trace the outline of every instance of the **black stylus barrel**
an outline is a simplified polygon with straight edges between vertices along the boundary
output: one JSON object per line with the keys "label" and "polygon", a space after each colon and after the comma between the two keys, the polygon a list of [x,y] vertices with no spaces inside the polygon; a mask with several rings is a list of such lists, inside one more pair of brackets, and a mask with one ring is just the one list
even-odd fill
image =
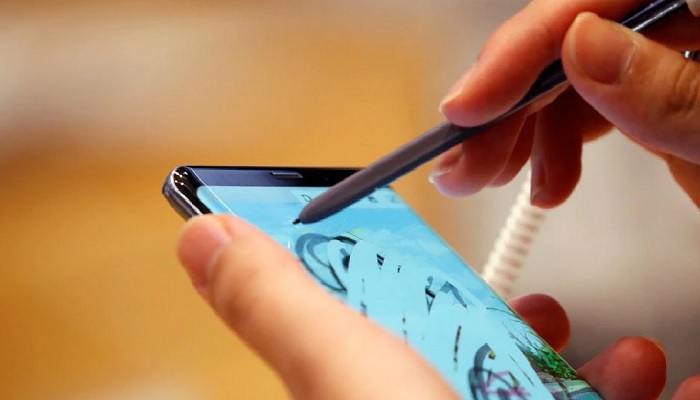
{"label": "black stylus barrel", "polygon": [[375,189],[389,184],[399,177],[404,175],[460,143],[481,132],[491,125],[509,116],[527,106],[535,99],[553,90],[566,82],[566,77],[563,71],[561,61],[556,61],[545,69],[522,100],[507,112],[495,120],[483,125],[472,127],[462,127],[446,122],[435,127],[381,159],[345,179],[317,197],[304,208],[298,217],[298,221],[305,224],[312,223],[331,215],[372,193]]}
{"label": "black stylus barrel", "polygon": [[[519,111],[535,100],[563,85],[567,81],[561,60],[557,60],[544,69],[525,96],[515,106],[495,120],[481,126],[465,128],[447,122],[437,126],[392,153],[350,176],[308,203],[299,216],[297,221],[305,224],[315,222],[334,214],[370,194],[377,188],[385,186],[465,140],[483,131],[491,125]],[[623,18],[620,23],[633,30],[640,32],[679,11],[688,10],[686,0],[656,0]]]}
{"label": "black stylus barrel", "polygon": [[320,195],[307,204],[298,217],[299,222],[306,224],[314,222],[336,213],[347,206],[369,195],[377,188],[387,185],[400,176],[405,174],[464,140],[480,132],[484,127],[468,128],[461,128],[448,123],[443,123],[424,134],[413,141],[401,147],[389,156],[379,160],[368,167],[353,174]]}

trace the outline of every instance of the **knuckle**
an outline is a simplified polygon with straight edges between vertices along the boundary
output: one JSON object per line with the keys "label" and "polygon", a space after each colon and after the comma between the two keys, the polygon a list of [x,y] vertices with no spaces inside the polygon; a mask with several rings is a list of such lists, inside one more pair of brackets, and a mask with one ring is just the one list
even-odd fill
{"label": "knuckle", "polygon": [[553,59],[560,55],[562,43],[564,38],[564,34],[549,24],[544,24],[539,24],[532,26],[532,31],[528,37],[532,38],[535,42],[540,43],[540,50],[544,59]]}
{"label": "knuckle", "polygon": [[666,105],[665,109],[666,117],[688,117],[700,111],[700,68],[695,62],[687,61],[680,64],[680,65],[671,76],[672,81],[666,101]]}

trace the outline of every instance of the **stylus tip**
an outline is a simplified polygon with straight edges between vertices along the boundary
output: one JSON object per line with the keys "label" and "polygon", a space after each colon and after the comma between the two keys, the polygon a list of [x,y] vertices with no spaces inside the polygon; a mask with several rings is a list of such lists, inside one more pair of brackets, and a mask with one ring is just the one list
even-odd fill
{"label": "stylus tip", "polygon": [[297,219],[293,221],[293,225],[297,225],[297,224],[301,223],[301,220],[297,218]]}

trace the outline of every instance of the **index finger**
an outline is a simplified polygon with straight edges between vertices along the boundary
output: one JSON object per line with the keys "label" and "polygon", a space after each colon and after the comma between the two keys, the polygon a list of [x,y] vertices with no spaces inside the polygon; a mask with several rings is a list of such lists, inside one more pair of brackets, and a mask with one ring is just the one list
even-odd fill
{"label": "index finger", "polygon": [[578,14],[585,11],[593,12],[607,19],[618,19],[645,2],[645,0],[533,0],[530,4],[499,27],[488,41],[474,66],[466,72],[446,97],[441,106],[442,111],[451,122],[461,126],[476,126],[492,120],[507,111],[521,99],[544,68],[560,57],[562,43],[566,33]]}

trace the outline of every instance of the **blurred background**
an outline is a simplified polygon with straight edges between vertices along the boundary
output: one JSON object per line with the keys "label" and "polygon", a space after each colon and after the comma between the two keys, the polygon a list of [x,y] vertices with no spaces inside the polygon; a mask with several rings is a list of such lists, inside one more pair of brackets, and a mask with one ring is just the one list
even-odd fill
{"label": "blurred background", "polygon": [[[4,182],[0,205],[0,317],[0,399],[286,399],[279,380],[218,322],[195,294],[176,261],[173,247],[182,222],[159,194],[166,174],[178,164],[364,166],[441,120],[436,106],[453,81],[471,64],[484,41],[497,25],[524,5],[527,1],[449,0],[157,1],[10,1],[0,3],[0,165]],[[700,219],[697,211],[670,179],[663,165],[614,134],[587,147],[583,182],[570,202],[549,214],[517,292],[545,292],[557,296],[572,314],[573,338],[566,356],[576,367],[620,335],[650,335],[668,348],[671,386],[700,369],[700,289]],[[520,184],[454,201],[442,197],[427,183],[428,166],[397,182],[398,191],[477,269],[483,264]]]}

